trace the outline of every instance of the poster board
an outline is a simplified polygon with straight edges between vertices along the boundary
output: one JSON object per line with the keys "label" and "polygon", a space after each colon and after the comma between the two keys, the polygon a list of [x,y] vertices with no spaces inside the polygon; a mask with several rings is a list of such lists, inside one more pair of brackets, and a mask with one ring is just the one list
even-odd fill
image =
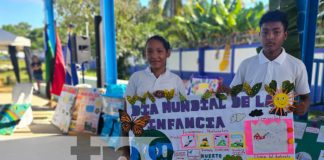
{"label": "poster board", "polygon": [[100,90],[96,88],[79,88],[76,98],[75,104],[72,110],[72,116],[69,131],[70,134],[77,133],[82,133],[97,134],[98,128],[98,123],[100,115],[102,108],[102,100],[100,96]]}
{"label": "poster board", "polygon": [[60,129],[63,133],[67,133],[68,132],[71,120],[71,110],[74,105],[78,89],[76,87],[67,85],[64,85],[60,96],[58,102],[55,112],[52,119],[52,123]]}
{"label": "poster board", "polygon": [[[142,159],[155,159],[163,157],[169,159],[207,159],[224,160],[236,158],[241,159],[257,160],[266,158],[271,159],[293,160],[295,155],[294,148],[293,119],[292,112],[284,116],[279,116],[269,113],[271,108],[269,102],[273,98],[262,91],[254,97],[250,97],[241,92],[237,97],[228,97],[226,101],[218,99],[214,96],[208,99],[203,99],[199,96],[188,96],[186,101],[181,101],[176,97],[169,101],[165,99],[156,99],[155,103],[147,102],[147,104],[142,104],[138,101],[133,105],[128,103],[127,110],[128,115],[133,118],[133,123],[144,115],[150,115],[150,119],[148,124],[144,128],[143,134],[139,137],[135,137],[132,130],[128,133],[131,135],[130,143],[133,148],[133,154],[139,153]],[[154,138],[149,142],[142,142],[143,137],[155,137],[160,138]]]}

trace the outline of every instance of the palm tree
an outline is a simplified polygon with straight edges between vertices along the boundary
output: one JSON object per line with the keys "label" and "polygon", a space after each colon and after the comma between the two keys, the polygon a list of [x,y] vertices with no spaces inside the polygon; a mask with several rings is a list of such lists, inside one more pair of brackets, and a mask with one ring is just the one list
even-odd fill
{"label": "palm tree", "polygon": [[166,17],[173,17],[181,14],[182,12],[183,5],[181,0],[166,0],[164,4],[163,11],[163,16]]}
{"label": "palm tree", "polygon": [[225,45],[225,50],[223,58],[220,64],[220,70],[226,70],[229,64],[231,44],[233,43],[233,38],[239,33],[254,33],[258,25],[258,21],[264,12],[264,8],[261,2],[255,8],[247,9],[243,9],[241,0],[211,0],[213,1],[205,0],[197,0],[195,1],[189,1],[185,7],[184,5],[184,14],[181,16],[176,16],[170,21],[169,25],[171,26],[167,31],[169,36],[178,37],[180,42],[186,42],[188,46],[192,48],[211,47],[211,46],[219,48]]}

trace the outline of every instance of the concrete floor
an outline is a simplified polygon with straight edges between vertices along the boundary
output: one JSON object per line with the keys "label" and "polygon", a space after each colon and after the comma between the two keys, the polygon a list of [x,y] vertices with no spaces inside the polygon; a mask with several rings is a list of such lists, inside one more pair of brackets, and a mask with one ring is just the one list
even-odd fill
{"label": "concrete floor", "polygon": [[[0,135],[0,160],[20,160],[24,159],[29,160],[102,160],[107,159],[112,160],[116,160],[120,158],[121,152],[119,151],[115,151],[113,148],[103,147],[108,145],[101,137],[97,136],[90,137],[88,136],[73,136],[63,135],[50,121],[54,113],[54,110],[48,106],[48,100],[37,96],[33,96],[32,105],[34,119],[32,124],[28,127],[15,130],[14,134],[9,136],[4,136]],[[11,93],[0,93],[0,104],[11,103]],[[80,154],[78,156],[74,154]]]}

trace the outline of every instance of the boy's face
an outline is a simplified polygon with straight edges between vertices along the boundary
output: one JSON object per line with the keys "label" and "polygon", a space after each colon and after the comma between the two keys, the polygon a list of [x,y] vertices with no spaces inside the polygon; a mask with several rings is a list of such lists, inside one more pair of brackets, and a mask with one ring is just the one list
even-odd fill
{"label": "boy's face", "polygon": [[262,24],[260,33],[260,37],[264,52],[264,53],[271,54],[272,54],[281,49],[281,47],[284,41],[287,37],[287,33],[284,29],[284,27],[282,23],[280,22],[267,22]]}

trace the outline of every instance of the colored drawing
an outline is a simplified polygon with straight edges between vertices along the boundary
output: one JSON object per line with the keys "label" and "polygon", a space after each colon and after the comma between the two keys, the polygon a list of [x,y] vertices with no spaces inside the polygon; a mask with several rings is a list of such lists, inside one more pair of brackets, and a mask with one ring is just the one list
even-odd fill
{"label": "colored drawing", "polygon": [[190,86],[190,94],[193,95],[200,95],[200,96],[204,94],[207,90],[215,92],[217,91],[220,81],[217,79],[208,79],[196,78],[192,78]]}
{"label": "colored drawing", "polygon": [[247,154],[294,154],[294,147],[293,130],[292,119],[268,119],[266,120],[256,120],[246,121],[244,125],[245,125],[245,131],[247,150]]}
{"label": "colored drawing", "polygon": [[201,148],[213,148],[213,138],[212,134],[198,134],[198,147]]}
{"label": "colored drawing", "polygon": [[247,116],[243,113],[235,113],[237,114],[233,114],[231,117],[231,123],[240,122]]}
{"label": "colored drawing", "polygon": [[188,157],[200,157],[201,150],[197,149],[191,149],[190,151],[189,149],[187,153]]}
{"label": "colored drawing", "polygon": [[88,88],[80,88],[78,91],[76,98],[74,107],[72,109],[72,116],[71,120],[70,131],[83,132],[94,134],[98,133],[97,132],[100,113],[102,109],[102,100],[99,95],[99,91],[98,89]]}
{"label": "colored drawing", "polygon": [[181,141],[180,141],[182,149],[183,148],[196,148],[196,136],[193,134],[183,134],[185,135],[181,135]]}
{"label": "colored drawing", "polygon": [[215,148],[229,148],[229,134],[227,133],[220,133],[218,134],[214,134],[214,144]]}
{"label": "colored drawing", "polygon": [[219,67],[220,71],[222,71],[226,70],[229,66],[230,53],[231,49],[231,44],[230,40],[227,40],[225,47],[224,55],[222,60],[220,64],[219,63]]}
{"label": "colored drawing", "polygon": [[244,142],[244,135],[241,133],[233,133],[231,134],[230,135],[230,147],[233,148],[243,148],[245,147]]}
{"label": "colored drawing", "polygon": [[[71,122],[71,114],[72,116],[71,109],[75,102],[76,95],[78,90],[76,87],[67,85],[64,85],[63,89],[59,98],[57,106],[55,109],[55,112],[52,119],[52,123],[65,133],[67,133],[69,129],[69,126]],[[76,114],[77,113],[73,114],[76,115]]]}

